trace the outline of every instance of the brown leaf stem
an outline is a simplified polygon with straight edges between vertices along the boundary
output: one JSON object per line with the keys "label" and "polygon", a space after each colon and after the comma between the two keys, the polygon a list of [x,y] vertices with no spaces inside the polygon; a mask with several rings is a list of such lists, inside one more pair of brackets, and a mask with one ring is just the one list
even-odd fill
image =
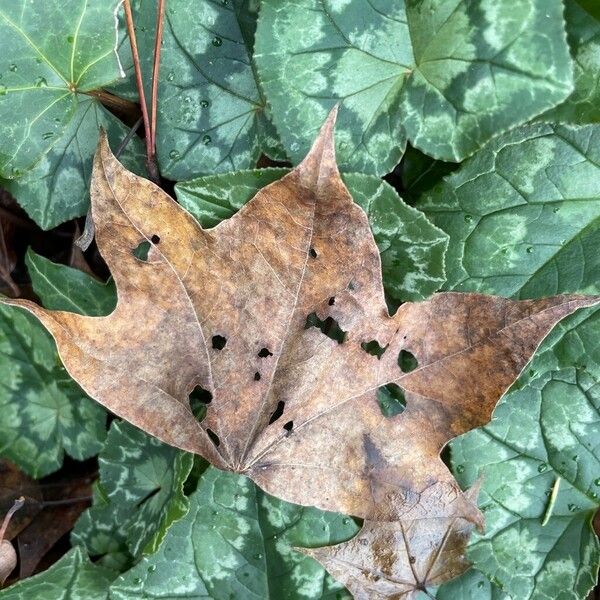
{"label": "brown leaf stem", "polygon": [[158,86],[160,66],[161,49],[162,43],[164,24],[164,16],[166,0],[158,0],[158,6],[154,52],[152,79],[151,112],[151,142],[152,154],[155,155],[156,145],[156,128],[157,114]]}
{"label": "brown leaf stem", "polygon": [[15,500],[12,506],[8,511],[5,516],[1,527],[0,528],[0,541],[4,539],[5,534],[11,519],[15,512],[22,508],[25,502],[25,498],[22,496]]}
{"label": "brown leaf stem", "polygon": [[130,41],[131,48],[137,87],[139,95],[143,121],[145,130],[145,139],[147,159],[146,164],[149,176],[154,181],[158,181],[159,177],[152,145],[152,132],[145,95],[139,54],[134,26],[130,0],[124,0],[123,4],[125,12],[127,30]]}

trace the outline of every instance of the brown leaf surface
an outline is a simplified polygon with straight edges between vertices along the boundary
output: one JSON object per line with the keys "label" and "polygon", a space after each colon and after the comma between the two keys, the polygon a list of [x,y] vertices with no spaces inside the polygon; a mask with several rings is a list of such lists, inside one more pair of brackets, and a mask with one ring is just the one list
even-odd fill
{"label": "brown leaf surface", "polygon": [[[480,518],[438,456],[447,440],[487,421],[497,400],[517,376],[556,321],[596,299],[570,295],[522,302],[474,294],[442,293],[425,302],[404,304],[392,318],[388,315],[383,292],[379,254],[364,211],[353,202],[336,168],[333,140],[334,110],[306,159],[285,177],[262,190],[232,218],[204,231],[193,218],[157,186],[127,171],[112,155],[104,137],[95,158],[92,188],[92,207],[97,243],[117,284],[119,300],[115,311],[107,317],[89,317],[44,309],[30,302],[13,302],[33,312],[55,337],[65,367],[90,395],[117,414],[169,444],[206,456],[216,466],[247,474],[266,491],[286,500],[377,520],[387,520],[463,516],[477,522]],[[407,409],[393,418],[384,417],[377,401],[378,387],[394,382],[406,392]],[[204,420],[199,424],[191,411],[188,396],[197,385],[213,394]],[[418,361],[418,368],[404,373],[399,366],[400,351],[411,352]],[[362,348],[373,339],[386,351],[378,358]],[[142,242],[151,246],[145,261],[133,253]],[[322,329],[344,337],[342,344],[323,333]]]}
{"label": "brown leaf surface", "polygon": [[[464,555],[474,523],[459,517],[448,516],[417,519],[412,521],[378,522],[366,521],[358,535],[347,542],[333,546],[301,551],[317,560],[337,579],[351,591],[355,600],[407,600],[418,597],[421,592],[428,594],[427,589],[437,586],[458,576],[468,569],[470,565]],[[464,493],[466,497],[476,504],[479,484]]]}

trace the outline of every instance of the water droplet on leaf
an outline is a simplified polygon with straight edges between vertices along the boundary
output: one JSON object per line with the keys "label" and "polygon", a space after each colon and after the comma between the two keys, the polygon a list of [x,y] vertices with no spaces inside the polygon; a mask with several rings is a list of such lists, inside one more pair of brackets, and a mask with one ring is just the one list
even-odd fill
{"label": "water droplet on leaf", "polygon": [[222,45],[222,39],[219,37],[217,36],[213,38],[212,43],[213,46],[218,47]]}
{"label": "water droplet on leaf", "polygon": [[202,143],[205,145],[209,145],[210,144],[212,140],[210,136],[208,135],[204,135],[202,139]]}

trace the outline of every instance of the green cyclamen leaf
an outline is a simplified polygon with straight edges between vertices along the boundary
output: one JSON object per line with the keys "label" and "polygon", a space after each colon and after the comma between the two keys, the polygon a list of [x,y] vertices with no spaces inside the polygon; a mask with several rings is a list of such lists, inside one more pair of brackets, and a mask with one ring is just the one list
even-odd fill
{"label": "green cyclamen leaf", "polygon": [[[492,583],[480,572],[472,568],[459,577],[441,586],[436,590],[435,597],[438,600],[511,600],[509,596]],[[416,600],[427,600],[427,596],[423,593]]]}
{"label": "green cyclamen leaf", "polygon": [[[0,308],[0,382],[0,454],[10,459],[30,475],[40,477],[58,469],[62,464],[64,452],[77,459],[87,459],[101,450],[106,434],[106,412],[101,406],[87,397],[62,366],[53,340],[42,326],[27,313],[16,308],[4,306]],[[66,310],[92,315],[107,314],[116,301],[114,286],[102,284],[86,274],[62,265],[56,265],[30,251],[26,258],[34,290],[47,308]]]}
{"label": "green cyclamen leaf", "polygon": [[[545,121],[557,121],[578,124],[592,123],[600,121],[600,21],[578,6],[574,0],[565,0],[565,15],[568,39],[575,65],[575,90],[564,103],[539,118]],[[596,9],[600,19],[600,2]]]}
{"label": "green cyclamen leaf", "polygon": [[186,516],[171,527],[157,552],[142,559],[138,565],[115,581],[110,592],[110,600],[134,600],[145,596],[157,599],[181,597],[197,600],[203,599],[228,600],[232,598],[319,599],[349,598],[348,593],[313,560],[293,550],[297,546],[320,546],[344,541],[356,534],[359,528],[349,517],[285,503],[264,493],[246,477],[209,467],[201,477],[197,491],[190,498],[190,510]]}
{"label": "green cyclamen leaf", "polygon": [[[265,102],[256,80],[252,59],[258,2],[254,0],[199,0],[190,11],[188,0],[171,0],[167,6],[161,62],[160,102],[158,110],[157,153],[162,174],[176,180],[204,173],[211,173],[253,167],[263,152],[277,158],[285,158],[267,114]],[[148,46],[153,39],[153,28],[147,28],[143,35]],[[141,13],[148,9],[144,0],[137,0],[137,12]]]}
{"label": "green cyclamen leaf", "polygon": [[105,445],[99,456],[100,476],[100,487],[95,498],[94,505],[81,516],[72,533],[72,543],[85,546],[91,556],[103,556],[103,564],[121,567],[126,566],[131,558],[139,558],[143,552],[153,552],[163,538],[171,524],[187,513],[189,503],[183,493],[183,485],[192,468],[193,456],[166,445],[125,422],[113,421]]}
{"label": "green cyclamen leaf", "polygon": [[[3,181],[3,187],[9,191],[37,224],[44,229],[50,229],[67,220],[85,214],[89,204],[89,194],[93,155],[97,144],[99,127],[103,127],[106,131],[113,148],[117,148],[128,133],[128,128],[92,98],[84,96],[79,99],[77,109],[61,137],[32,169],[17,179]],[[144,173],[144,154],[141,140],[134,136],[119,158],[124,164],[137,173]]]}
{"label": "green cyclamen leaf", "polygon": [[106,416],[103,408],[88,398],[62,367],[52,338],[40,324],[28,314],[16,308],[0,306],[0,382],[0,454],[14,462],[31,476],[41,477],[60,468],[65,452],[77,459],[82,460],[99,453],[106,434],[105,425]]}
{"label": "green cyclamen leaf", "polygon": [[[105,126],[114,142],[124,136],[126,129],[115,117],[103,109],[90,93],[118,79],[122,74],[115,50],[116,36],[115,12],[119,4],[117,0],[91,0],[85,3],[78,0],[49,0],[42,2],[4,2],[0,8],[0,134],[2,141],[0,156],[0,175],[5,178],[19,178],[33,168],[23,179],[7,184],[12,192],[34,220],[43,228],[49,228],[86,211],[91,161],[98,137],[98,126]],[[139,164],[140,144],[136,139],[123,157],[133,167]]]}
{"label": "green cyclamen leaf", "polygon": [[389,172],[399,161],[408,138],[413,145],[435,158],[457,161],[467,157],[494,136],[537,115],[563,101],[572,90],[572,66],[565,34],[561,0],[374,0],[370,2],[350,2],[346,0],[265,0],[262,4],[257,32],[255,57],[260,79],[273,111],[273,119],[290,157],[295,163],[305,155],[320,125],[335,102],[342,102],[336,135],[341,170],[356,170],[379,174]]}
{"label": "green cyclamen leaf", "polygon": [[5,600],[50,600],[54,599],[69,600],[106,600],[108,587],[115,577],[115,573],[108,569],[92,564],[81,550],[76,548],[66,554],[46,571],[23,580],[0,592],[0,599]]}
{"label": "green cyclamen leaf", "polygon": [[[375,176],[347,173],[343,178],[355,201],[367,212],[373,233],[381,253],[383,275],[386,292],[393,301],[420,300],[430,295],[444,283],[444,258],[447,242],[445,234],[429,222],[421,212],[405,204],[392,187]],[[281,178],[287,171],[283,169],[265,169],[204,177],[177,184],[175,188],[179,202],[197,218],[204,227],[211,227],[231,216],[263,187]]]}
{"label": "green cyclamen leaf", "polygon": [[436,224],[449,234],[450,242],[446,260],[447,288],[462,291],[475,291],[519,298],[533,298],[568,292],[595,293],[600,276],[600,141],[600,125],[575,127],[540,124],[522,127],[494,141],[423,197],[417,205]]}
{"label": "green cyclamen leaf", "polygon": [[107,315],[115,308],[117,299],[116,289],[112,279],[106,284],[95,279],[82,271],[52,262],[29,249],[26,256],[26,262],[34,291],[40,297],[45,308],[52,310],[64,310],[88,316],[102,316]]}
{"label": "green cyclamen leaf", "polygon": [[[461,484],[468,487],[478,477],[483,475],[483,487],[478,501],[486,517],[486,533],[473,535],[468,554],[475,566],[512,596],[524,600],[540,600],[550,598],[583,598],[595,583],[600,562],[600,545],[591,526],[591,520],[599,505],[600,491],[600,455],[597,441],[600,434],[600,383],[585,371],[570,368],[543,374],[521,389],[511,392],[501,401],[490,424],[458,438],[452,445],[454,469]],[[551,489],[559,485],[555,504],[549,508]]]}

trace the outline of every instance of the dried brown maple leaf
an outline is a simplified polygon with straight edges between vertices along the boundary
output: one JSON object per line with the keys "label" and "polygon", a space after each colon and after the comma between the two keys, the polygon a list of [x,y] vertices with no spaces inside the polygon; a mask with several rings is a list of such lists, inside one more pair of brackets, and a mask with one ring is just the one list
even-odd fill
{"label": "dried brown maple leaf", "polygon": [[[111,316],[93,317],[47,310],[27,301],[13,302],[32,311],[55,337],[64,366],[89,394],[117,414],[169,444],[204,456],[217,466],[246,474],[265,490],[286,500],[377,520],[390,520],[455,515],[478,521],[480,514],[464,496],[439,456],[440,449],[451,438],[487,421],[497,400],[518,375],[542,339],[560,318],[596,300],[575,295],[520,302],[474,294],[442,293],[424,302],[403,304],[393,318],[388,315],[382,287],[380,258],[364,211],[353,202],[337,171],[333,145],[334,109],[305,161],[282,179],[263,189],[232,218],[206,231],[159,187],[127,171],[112,155],[104,137],[95,158],[91,195],[97,243],[118,286],[118,304]],[[391,418],[383,416],[376,398],[378,388],[393,382],[406,392],[407,410]],[[198,385],[211,394],[205,419],[199,424],[190,407],[189,395]],[[419,366],[403,373],[404,358],[415,356]],[[145,260],[135,257],[143,245],[150,246]],[[369,353],[376,340],[380,352]]]}

